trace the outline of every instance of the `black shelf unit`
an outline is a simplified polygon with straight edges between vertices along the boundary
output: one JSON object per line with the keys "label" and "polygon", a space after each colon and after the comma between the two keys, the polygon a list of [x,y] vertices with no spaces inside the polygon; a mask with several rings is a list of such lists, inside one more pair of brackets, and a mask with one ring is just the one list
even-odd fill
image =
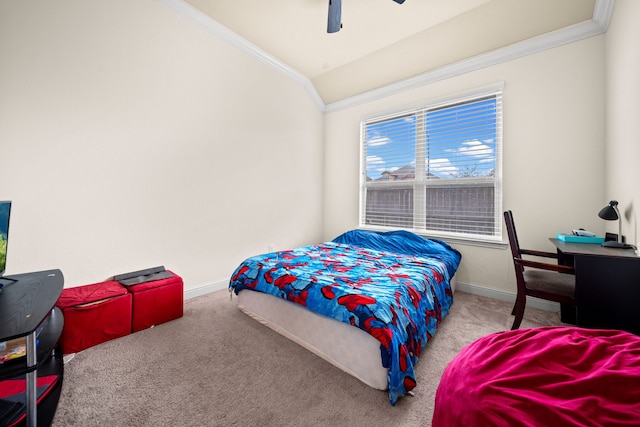
{"label": "black shelf unit", "polygon": [[[0,364],[0,388],[4,381],[25,381],[26,392],[2,399],[0,408],[0,426],[8,425],[29,426],[47,426],[51,424],[57,405],[61,390],[64,370],[61,352],[58,343],[64,324],[64,315],[55,305],[62,291],[64,283],[63,275],[60,270],[47,270],[38,272],[9,276],[12,283],[4,287],[0,296],[0,342],[21,338],[25,338],[27,343],[27,352],[26,356]],[[53,382],[48,386],[37,388],[38,378],[53,376]],[[19,405],[9,405],[17,401]]]}

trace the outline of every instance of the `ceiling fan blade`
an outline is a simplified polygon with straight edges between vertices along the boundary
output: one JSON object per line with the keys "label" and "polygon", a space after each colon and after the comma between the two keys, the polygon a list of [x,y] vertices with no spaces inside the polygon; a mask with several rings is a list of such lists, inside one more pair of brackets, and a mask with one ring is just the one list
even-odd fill
{"label": "ceiling fan blade", "polygon": [[341,27],[341,6],[342,0],[329,0],[328,16],[328,20],[327,33],[334,33],[339,31]]}

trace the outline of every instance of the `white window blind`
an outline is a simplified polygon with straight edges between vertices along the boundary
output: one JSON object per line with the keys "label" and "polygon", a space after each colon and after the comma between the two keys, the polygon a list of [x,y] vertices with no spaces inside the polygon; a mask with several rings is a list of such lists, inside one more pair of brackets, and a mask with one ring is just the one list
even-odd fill
{"label": "white window blind", "polygon": [[436,103],[407,111],[366,120],[361,122],[361,137],[362,169],[360,199],[360,226],[390,229],[401,228],[438,235],[497,240],[501,238],[501,171],[502,103],[501,89],[494,89],[462,98]]}

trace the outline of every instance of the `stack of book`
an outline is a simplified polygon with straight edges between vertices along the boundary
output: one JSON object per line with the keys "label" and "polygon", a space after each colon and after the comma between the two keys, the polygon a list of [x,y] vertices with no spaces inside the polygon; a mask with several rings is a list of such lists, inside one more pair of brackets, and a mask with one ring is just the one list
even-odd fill
{"label": "stack of book", "polygon": [[565,234],[559,233],[556,235],[556,239],[569,243],[569,242],[574,243],[595,243],[599,244],[604,242],[604,237],[594,236],[580,236],[573,234]]}

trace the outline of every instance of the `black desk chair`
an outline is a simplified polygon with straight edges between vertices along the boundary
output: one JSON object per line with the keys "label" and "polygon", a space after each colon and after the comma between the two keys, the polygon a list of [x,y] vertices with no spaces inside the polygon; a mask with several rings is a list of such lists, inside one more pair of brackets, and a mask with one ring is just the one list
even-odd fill
{"label": "black desk chair", "polygon": [[512,312],[515,318],[511,329],[518,329],[522,321],[525,309],[527,295],[564,304],[575,305],[575,277],[573,267],[545,263],[523,259],[523,255],[557,259],[559,255],[555,253],[524,249],[520,248],[517,236],[512,211],[505,211],[504,216],[513,259],[517,282],[517,296]]}

